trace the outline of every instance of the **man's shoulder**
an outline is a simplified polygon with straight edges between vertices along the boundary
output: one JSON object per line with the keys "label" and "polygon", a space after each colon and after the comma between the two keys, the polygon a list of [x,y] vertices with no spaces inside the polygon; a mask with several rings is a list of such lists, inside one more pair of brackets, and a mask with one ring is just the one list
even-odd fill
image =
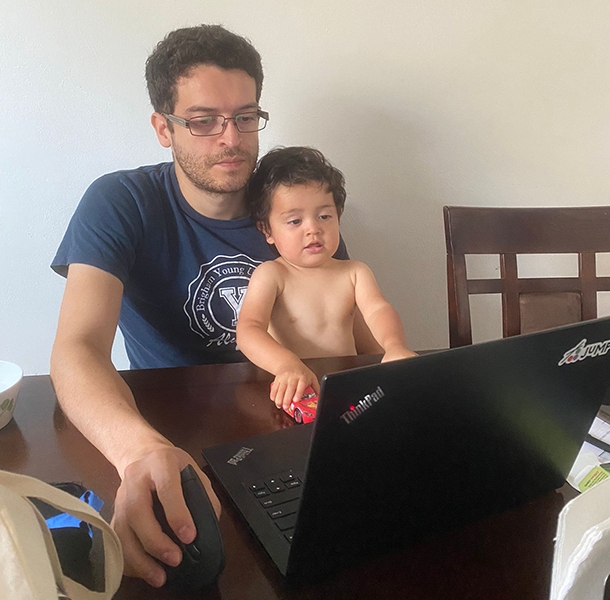
{"label": "man's shoulder", "polygon": [[84,194],[79,208],[89,213],[102,211],[104,214],[113,212],[134,214],[147,213],[157,214],[171,197],[175,196],[173,181],[173,163],[161,163],[156,165],[144,166],[133,169],[117,171],[105,174],[93,181]]}
{"label": "man's shoulder", "polygon": [[131,189],[144,188],[149,189],[167,185],[171,180],[173,165],[170,161],[158,164],[143,166],[137,168],[114,171],[103,175],[99,177],[91,184],[90,189],[113,188],[121,186]]}

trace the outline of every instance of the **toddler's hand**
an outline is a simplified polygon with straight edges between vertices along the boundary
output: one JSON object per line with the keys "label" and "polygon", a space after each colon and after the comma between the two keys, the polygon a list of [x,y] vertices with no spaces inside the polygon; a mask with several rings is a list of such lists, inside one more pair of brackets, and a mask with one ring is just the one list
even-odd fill
{"label": "toddler's hand", "polygon": [[302,396],[306,387],[310,385],[318,395],[320,390],[319,384],[316,375],[300,361],[281,364],[271,388],[270,398],[275,403],[277,407],[287,409],[293,400],[298,401]]}
{"label": "toddler's hand", "polygon": [[417,354],[404,346],[390,346],[386,351],[383,357],[381,362],[387,362],[417,356]]}

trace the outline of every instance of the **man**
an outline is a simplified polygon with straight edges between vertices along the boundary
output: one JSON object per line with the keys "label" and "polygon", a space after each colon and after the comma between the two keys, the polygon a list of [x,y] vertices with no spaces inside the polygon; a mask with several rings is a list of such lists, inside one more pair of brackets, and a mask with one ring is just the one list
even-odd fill
{"label": "man", "polygon": [[248,41],[218,26],[204,25],[172,31],[156,48],[146,63],[146,79],[154,112],[151,121],[161,146],[172,149],[173,162],[105,175],[90,185],[77,209],[51,266],[67,279],[51,361],[51,375],[62,410],[117,469],[122,481],[115,502],[113,524],[123,545],[127,574],[141,577],[154,586],[164,585],[166,573],[152,557],[174,566],[182,560],[179,548],[162,531],[151,510],[151,492],[156,490],[172,529],[185,544],[195,539],[195,529],[182,496],[179,473],[186,464],[193,464],[205,485],[217,513],[221,510],[208,480],[191,457],[149,426],[139,413],[130,390],[111,363],[111,349],[117,325],[121,326],[131,367],[146,368],[226,362],[242,359],[234,344],[237,316],[251,272],[260,262],[277,257],[248,216],[244,190],[258,156],[258,131],[264,128],[269,117],[259,106],[263,77],[260,56]]}

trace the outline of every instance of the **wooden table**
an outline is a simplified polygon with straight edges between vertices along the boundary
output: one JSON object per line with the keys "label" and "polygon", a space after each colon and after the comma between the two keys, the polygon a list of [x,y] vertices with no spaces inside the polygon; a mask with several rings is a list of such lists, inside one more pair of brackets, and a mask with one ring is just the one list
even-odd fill
{"label": "wooden table", "polygon": [[[226,551],[226,568],[216,588],[202,594],[178,595],[169,589],[156,590],[139,580],[125,578],[116,598],[122,600],[189,598],[217,598],[241,600],[285,598],[304,599],[325,599],[494,600],[546,600],[549,594],[554,538],[558,514],[570,493],[565,488],[515,510],[495,516],[396,553],[375,559],[338,574],[327,581],[313,581],[305,587],[292,590],[286,585],[263,550],[258,545],[225,495],[218,491],[223,507],[220,523]],[[133,391],[139,407],[147,420],[174,443],[186,450],[202,465],[201,448],[291,426],[294,422],[268,400],[270,376],[249,364],[239,364],[124,372],[123,376]],[[0,432],[0,468],[38,477],[48,482],[78,481],[96,492],[106,503],[101,513],[109,520],[119,479],[114,469],[65,417],[58,405],[48,376],[25,377],[18,401],[14,420]],[[379,357],[351,357],[306,361],[318,375],[377,361]]]}

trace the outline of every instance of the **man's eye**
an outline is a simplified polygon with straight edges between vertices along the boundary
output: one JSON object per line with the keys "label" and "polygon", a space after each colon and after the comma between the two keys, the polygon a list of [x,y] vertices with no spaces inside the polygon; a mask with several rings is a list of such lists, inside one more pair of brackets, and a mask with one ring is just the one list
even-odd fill
{"label": "man's eye", "polygon": [[[211,115],[209,116],[204,116],[192,118],[189,122],[191,132],[197,135],[207,135],[212,134],[219,129],[219,117],[217,116]],[[221,125],[220,129],[222,129]]]}
{"label": "man's eye", "polygon": [[253,115],[245,114],[243,115],[238,115],[234,118],[240,122],[246,124],[251,122],[254,121],[255,116]]}

